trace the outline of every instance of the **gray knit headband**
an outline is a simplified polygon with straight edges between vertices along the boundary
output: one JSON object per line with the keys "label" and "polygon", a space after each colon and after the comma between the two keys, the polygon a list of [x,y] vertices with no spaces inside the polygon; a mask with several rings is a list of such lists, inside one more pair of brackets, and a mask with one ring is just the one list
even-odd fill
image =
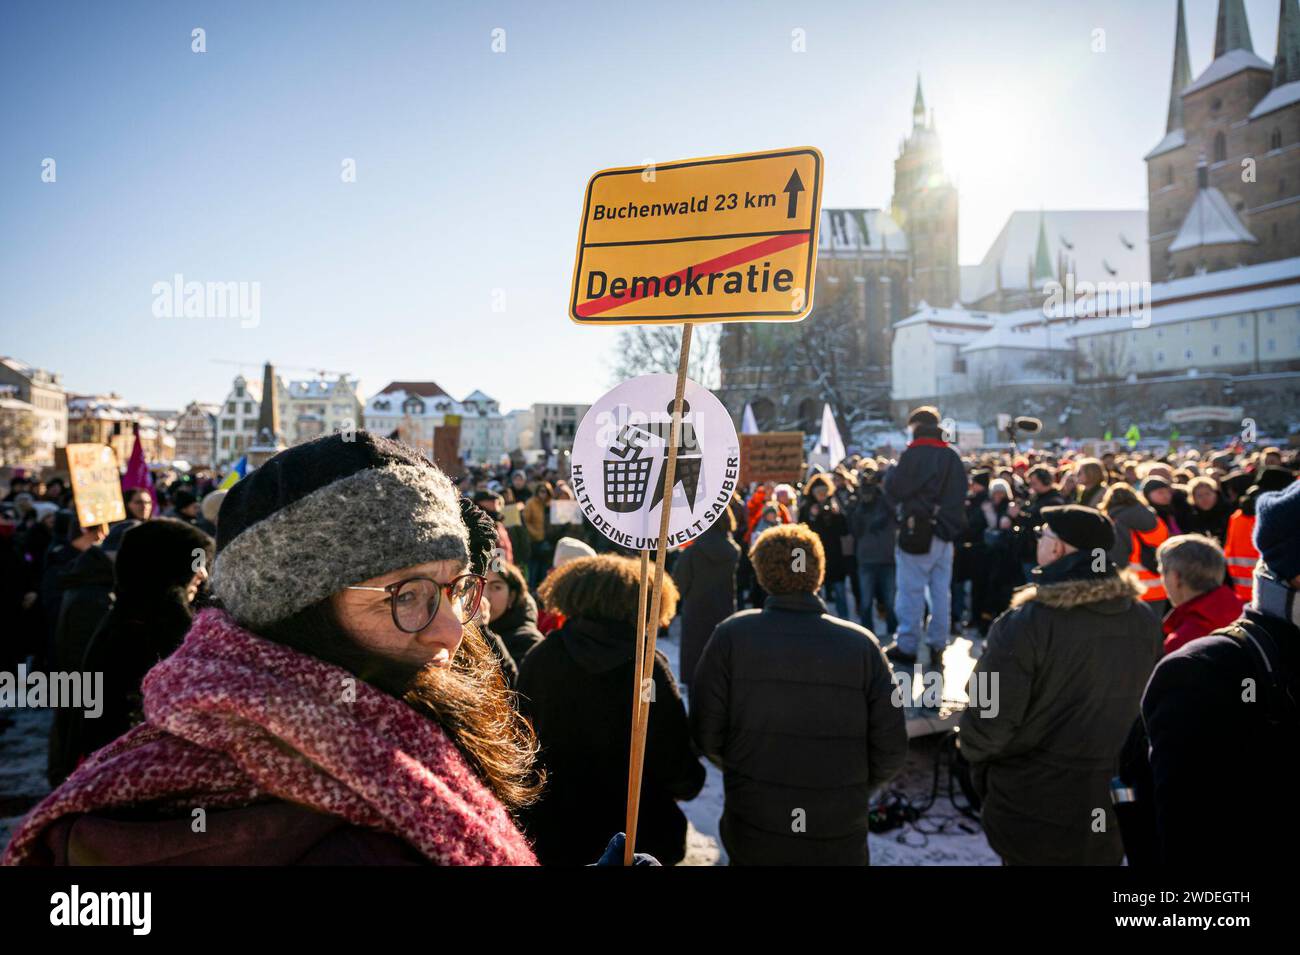
{"label": "gray knit headband", "polygon": [[284,507],[240,533],[219,551],[213,566],[212,589],[224,608],[244,625],[254,628],[281,621],[350,585],[405,567],[438,560],[468,561],[468,533],[461,518],[457,494],[448,478],[435,468],[404,465],[364,469],[325,486]]}

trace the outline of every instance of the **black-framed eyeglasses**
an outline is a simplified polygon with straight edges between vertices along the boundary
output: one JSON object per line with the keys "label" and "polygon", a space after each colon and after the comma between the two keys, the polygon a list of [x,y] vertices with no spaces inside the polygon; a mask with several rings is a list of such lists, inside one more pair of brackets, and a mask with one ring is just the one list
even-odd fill
{"label": "black-framed eyeglasses", "polygon": [[431,578],[419,577],[408,578],[383,587],[349,586],[344,589],[387,593],[395,626],[405,633],[417,633],[428,627],[435,618],[444,594],[460,623],[468,625],[478,613],[487,577],[471,573],[462,575],[445,584],[441,584]]}

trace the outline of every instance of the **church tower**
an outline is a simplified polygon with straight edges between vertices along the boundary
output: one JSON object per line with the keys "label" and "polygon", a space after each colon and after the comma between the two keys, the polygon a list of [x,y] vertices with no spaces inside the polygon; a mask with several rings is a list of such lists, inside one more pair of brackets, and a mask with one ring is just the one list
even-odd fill
{"label": "church tower", "polygon": [[950,306],[960,298],[958,252],[958,191],[944,173],[941,146],[932,111],[927,115],[921,83],[918,75],[913,112],[912,130],[902,144],[895,165],[894,192],[891,205],[892,217],[906,235],[911,259],[911,307],[916,307],[921,301],[941,307]]}

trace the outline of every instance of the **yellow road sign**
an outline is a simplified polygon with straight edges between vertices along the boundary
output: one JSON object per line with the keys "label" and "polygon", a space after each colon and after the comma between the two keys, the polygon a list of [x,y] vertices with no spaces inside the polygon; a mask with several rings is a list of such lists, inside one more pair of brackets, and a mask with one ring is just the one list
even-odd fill
{"label": "yellow road sign", "polygon": [[799,321],[810,313],[815,272],[823,161],[818,149],[807,147],[604,170],[595,174],[588,183],[576,257],[569,313],[573,321],[584,324],[653,324],[689,321]]}

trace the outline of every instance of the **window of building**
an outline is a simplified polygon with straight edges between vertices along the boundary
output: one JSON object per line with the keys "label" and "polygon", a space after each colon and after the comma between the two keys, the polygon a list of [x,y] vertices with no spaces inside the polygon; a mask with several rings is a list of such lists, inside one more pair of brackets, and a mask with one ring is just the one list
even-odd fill
{"label": "window of building", "polygon": [[1165,359],[1164,351],[1157,351],[1156,356],[1156,363],[1163,363]]}
{"label": "window of building", "polygon": [[1219,319],[1211,319],[1211,331],[1217,331],[1219,324]]}
{"label": "window of building", "polygon": [[1276,349],[1276,344],[1275,340],[1270,338],[1266,342],[1266,351],[1270,352],[1274,352]]}
{"label": "window of building", "polygon": [[1239,315],[1237,318],[1239,328],[1244,328],[1246,324],[1246,315]]}
{"label": "window of building", "polygon": [[236,404],[233,400],[227,403],[227,407],[226,409],[228,413],[234,413],[236,410]]}
{"label": "window of building", "polygon": [[1221,347],[1217,344],[1212,346],[1212,355],[1215,357],[1219,357],[1221,352]]}
{"label": "window of building", "polygon": [[1185,360],[1192,360],[1193,356],[1193,353],[1191,349],[1185,349],[1184,356]]}
{"label": "window of building", "polygon": [[1226,138],[1222,132],[1215,135],[1213,152],[1214,156],[1214,162],[1221,162],[1225,161],[1227,157],[1226,144]]}
{"label": "window of building", "polygon": [[1247,349],[1246,342],[1240,341],[1238,344],[1238,351],[1240,355],[1246,355]]}
{"label": "window of building", "polygon": [[1280,149],[1282,145],[1282,134],[1280,128],[1275,127],[1270,136],[1270,144],[1269,148],[1272,150]]}
{"label": "window of building", "polygon": [[1221,109],[1222,105],[1222,99],[1216,96],[1211,102],[1211,112],[1217,112]]}
{"label": "window of building", "polygon": [[244,413],[249,414],[253,413],[252,402],[246,401],[244,404]]}
{"label": "window of building", "polygon": [[232,431],[235,430],[236,426],[235,419],[231,419],[223,419],[222,424],[222,430]]}
{"label": "window of building", "polygon": [[1274,324],[1274,314],[1271,310],[1266,312],[1266,322],[1271,325]]}
{"label": "window of building", "polygon": [[1166,169],[1166,185],[1173,185],[1174,181],[1174,169],[1171,163]]}

